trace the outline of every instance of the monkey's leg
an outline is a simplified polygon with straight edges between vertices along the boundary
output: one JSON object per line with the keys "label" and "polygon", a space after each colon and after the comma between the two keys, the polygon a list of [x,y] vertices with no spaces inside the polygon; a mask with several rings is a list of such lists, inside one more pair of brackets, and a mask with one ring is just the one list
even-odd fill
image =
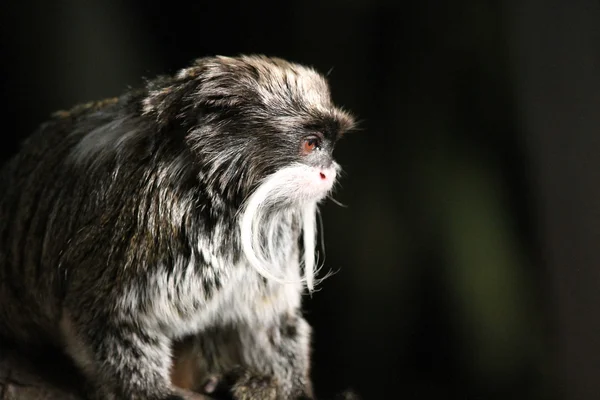
{"label": "monkey's leg", "polygon": [[280,400],[307,400],[313,398],[313,391],[309,375],[310,363],[310,341],[311,329],[306,320],[297,313],[282,315],[276,323],[268,327],[245,327],[240,333],[240,343],[243,356],[244,366],[248,368],[237,380],[234,385],[232,391],[236,399],[241,400],[275,399]]}
{"label": "monkey's leg", "polygon": [[162,400],[181,400],[185,398],[172,387],[169,379],[170,357],[170,341],[165,337],[144,332],[134,324],[95,315],[93,319],[79,319],[66,313],[62,321],[62,328],[67,351],[87,376],[90,381],[91,391],[89,397],[95,399]]}

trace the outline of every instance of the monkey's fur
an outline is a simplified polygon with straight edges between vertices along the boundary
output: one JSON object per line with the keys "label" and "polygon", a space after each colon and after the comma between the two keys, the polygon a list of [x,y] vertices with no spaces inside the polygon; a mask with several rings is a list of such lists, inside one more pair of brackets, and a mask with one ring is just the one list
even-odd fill
{"label": "monkey's fur", "polygon": [[193,389],[210,393],[225,381],[231,384],[230,394],[236,399],[313,399],[309,375],[310,327],[301,315],[301,294],[313,287],[316,204],[330,192],[338,168],[331,153],[337,140],[354,125],[350,115],[332,105],[326,79],[310,68],[265,56],[205,57],[172,77],[160,77],[116,99],[88,104],[57,114],[25,142],[19,154],[4,167],[0,176],[0,335],[23,343],[61,346],[88,379],[91,399],[180,399],[191,396],[176,389],[169,378],[174,345],[189,336],[188,364],[193,365]]}

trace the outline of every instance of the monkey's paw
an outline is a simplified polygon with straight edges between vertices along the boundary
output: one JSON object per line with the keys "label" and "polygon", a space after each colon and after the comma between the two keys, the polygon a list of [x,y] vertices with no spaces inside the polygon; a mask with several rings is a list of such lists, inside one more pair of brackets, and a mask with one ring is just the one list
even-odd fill
{"label": "monkey's paw", "polygon": [[241,368],[237,368],[228,374],[226,380],[232,383],[230,390],[234,400],[278,400],[277,389],[276,383],[272,377],[264,376],[255,374],[247,370]]}

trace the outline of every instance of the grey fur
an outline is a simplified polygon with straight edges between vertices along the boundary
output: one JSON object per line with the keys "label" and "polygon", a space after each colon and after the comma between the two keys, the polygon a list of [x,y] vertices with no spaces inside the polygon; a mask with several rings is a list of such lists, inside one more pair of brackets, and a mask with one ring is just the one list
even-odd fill
{"label": "grey fur", "polygon": [[[270,205],[268,248],[272,249],[271,260],[286,283],[266,279],[250,266],[240,243],[239,219],[248,198],[275,172],[302,164],[320,172],[332,167],[331,151],[342,133],[352,128],[352,117],[332,105],[324,77],[310,68],[264,56],[202,58],[173,77],[162,77],[149,81],[146,87],[107,101],[87,104],[56,115],[25,142],[21,151],[0,173],[0,334],[23,343],[62,346],[89,379],[91,399],[181,399],[169,378],[173,344],[189,337],[199,375],[230,380],[232,395],[238,399],[312,399],[310,376],[310,328],[301,315],[301,251],[302,211],[308,203],[320,201],[328,186],[300,194],[294,186],[285,201]],[[319,136],[319,146],[305,155],[299,150],[307,138]]]}

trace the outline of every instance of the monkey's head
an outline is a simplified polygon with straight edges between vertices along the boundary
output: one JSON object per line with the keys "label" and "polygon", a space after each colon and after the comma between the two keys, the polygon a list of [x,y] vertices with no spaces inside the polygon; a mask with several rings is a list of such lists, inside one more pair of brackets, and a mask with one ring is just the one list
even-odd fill
{"label": "monkey's head", "polygon": [[332,153],[336,143],[354,124],[350,115],[332,104],[329,88],[323,76],[310,68],[279,59],[262,56],[243,56],[238,57],[215,57],[198,59],[191,67],[181,70],[173,79],[165,81],[158,80],[152,85],[144,104],[146,113],[153,113],[160,124],[170,124],[174,121],[185,126],[188,131],[186,138],[202,168],[203,178],[229,201],[243,200],[260,184],[273,174],[294,166],[294,178],[280,178],[289,189],[278,193],[281,204],[318,200],[325,196],[335,181],[337,165],[333,160]]}
{"label": "monkey's head", "polygon": [[[298,210],[304,225],[305,248],[315,249],[306,232],[312,231],[314,243],[314,217],[317,202],[323,199],[333,187],[339,167],[334,161],[332,153],[337,142],[354,124],[352,116],[333,105],[326,79],[313,69],[279,59],[262,56],[243,56],[235,58],[223,57],[203,58],[164,82],[158,80],[150,89],[144,104],[146,113],[154,115],[159,123],[167,126],[175,121],[187,129],[186,140],[201,167],[201,179],[208,188],[233,207],[237,204],[241,207],[242,246],[250,262],[260,269],[273,255],[261,250],[272,245],[270,233],[264,231],[278,210]],[[305,268],[312,268],[312,262],[305,258]],[[266,235],[268,244],[258,243]],[[312,286],[312,279],[307,275],[308,286]]]}

